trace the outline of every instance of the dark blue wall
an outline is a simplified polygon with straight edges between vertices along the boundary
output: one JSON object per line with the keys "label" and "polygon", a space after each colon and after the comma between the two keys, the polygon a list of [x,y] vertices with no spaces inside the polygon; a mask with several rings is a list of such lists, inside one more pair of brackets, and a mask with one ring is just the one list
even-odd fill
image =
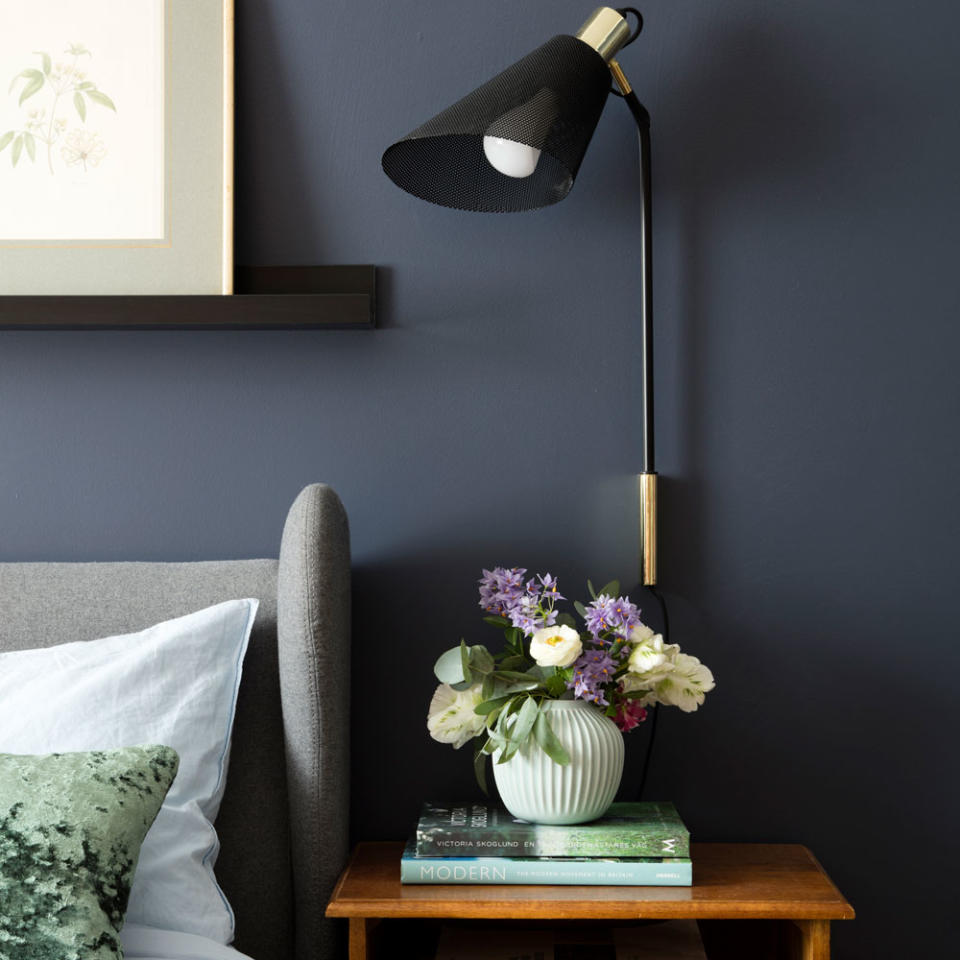
{"label": "dark blue wall", "polygon": [[[900,3],[675,0],[646,7],[647,30],[621,60],[654,119],[658,444],[663,486],[661,581],[671,600],[677,640],[712,666],[719,685],[700,714],[663,713],[649,795],[674,798],[699,839],[800,840],[813,849],[860,913],[857,922],[834,926],[838,958],[938,954],[955,897],[957,762],[945,732],[955,704],[958,439],[960,149],[958,8],[942,0],[911,13]],[[384,146],[554,33],[575,30],[594,6],[569,0],[491,1],[252,0],[238,3],[238,259],[250,263],[372,262],[381,266],[381,328],[374,332],[0,332],[0,554],[5,559],[169,559],[276,555],[285,510],[302,484],[323,479],[338,488],[351,514],[356,571],[354,824],[357,839],[404,836],[423,796],[465,796],[471,789],[470,757],[429,741],[424,726],[434,656],[461,636],[483,638],[473,591],[481,566],[519,564],[559,574],[568,596],[587,578],[636,580],[636,516],[632,480],[639,458],[635,132],[621,103],[610,101],[571,197],[548,211],[500,218],[456,213],[421,203],[396,189],[378,168]],[[646,730],[635,735],[625,787],[634,791]]]}

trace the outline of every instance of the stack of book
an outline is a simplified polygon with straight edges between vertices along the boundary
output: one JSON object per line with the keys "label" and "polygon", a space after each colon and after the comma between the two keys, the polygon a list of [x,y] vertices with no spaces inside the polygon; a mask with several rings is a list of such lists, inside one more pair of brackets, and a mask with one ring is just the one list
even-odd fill
{"label": "stack of book", "polygon": [[401,882],[408,883],[627,885],[688,886],[692,885],[689,834],[673,805],[667,802],[614,803],[603,818],[587,824],[568,826],[541,825],[518,820],[502,807],[484,803],[425,803],[414,838],[409,841],[401,860]]}

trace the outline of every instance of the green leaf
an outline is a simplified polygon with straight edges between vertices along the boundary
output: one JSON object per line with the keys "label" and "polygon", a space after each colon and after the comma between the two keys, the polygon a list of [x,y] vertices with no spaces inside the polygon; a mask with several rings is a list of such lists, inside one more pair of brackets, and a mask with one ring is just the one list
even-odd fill
{"label": "green leaf", "polygon": [[511,682],[517,682],[522,683],[531,681],[538,682],[540,678],[529,674],[511,670],[497,670],[494,675],[496,679]]}
{"label": "green leaf", "polygon": [[537,742],[547,755],[556,763],[560,765],[567,765],[571,762],[569,755],[554,733],[550,725],[545,712],[540,711],[534,725],[534,734]]}
{"label": "green leaf", "polygon": [[619,596],[620,592],[620,584],[618,580],[613,580],[604,586],[599,592],[600,595],[606,595],[615,598]]}
{"label": "green leaf", "polygon": [[500,628],[509,626],[509,620],[501,616],[491,615],[483,618],[484,622],[493,626],[500,627]]}
{"label": "green leaf", "polygon": [[95,89],[89,89],[85,91],[87,97],[92,101],[100,105],[108,108],[116,112],[116,107],[110,97]]}
{"label": "green leaf", "polygon": [[500,670],[512,671],[519,670],[530,665],[528,660],[523,655],[513,655],[504,658],[499,667]]}
{"label": "green leaf", "polygon": [[574,607],[577,613],[583,618],[585,618],[587,613],[587,608],[579,601],[574,601]]}
{"label": "green leaf", "polygon": [[592,599],[594,600],[598,597],[593,587],[592,583],[588,578],[587,583],[588,591]]}
{"label": "green leaf", "polygon": [[494,659],[485,646],[481,645],[475,645],[469,648],[469,662],[471,669],[481,673],[489,673],[494,670],[495,664]]}
{"label": "green leaf", "polygon": [[496,698],[484,700],[475,706],[474,712],[479,715],[487,715],[500,708],[510,699],[512,695],[505,695]]}
{"label": "green leaf", "polygon": [[52,66],[51,58],[48,53],[39,51],[32,51],[41,57],[42,61],[42,66],[44,75],[49,76]]}
{"label": "green leaf", "polygon": [[25,100],[39,92],[44,83],[44,76],[38,71],[32,71],[37,74],[38,79],[33,79],[28,82],[21,93],[19,100],[19,105],[22,105]]}
{"label": "green leaf", "polygon": [[0,137],[0,152],[12,141],[15,135],[15,131],[9,131],[1,136]]}
{"label": "green leaf", "polygon": [[35,162],[36,158],[36,148],[34,136],[29,132],[24,132],[24,143],[31,162]]}
{"label": "green leaf", "polygon": [[464,677],[462,668],[461,651],[459,647],[454,647],[442,654],[434,666],[434,672],[437,679],[442,683],[455,684],[463,681]]}
{"label": "green leaf", "polygon": [[12,166],[16,166],[21,154],[23,146],[23,137],[22,134],[17,136],[13,143],[12,152]]}
{"label": "green leaf", "polygon": [[487,674],[483,679],[481,690],[482,701],[489,700],[493,698],[495,692],[496,684],[492,674]]}
{"label": "green leaf", "polygon": [[472,682],[472,675],[470,667],[470,656],[469,649],[462,638],[461,643],[459,648],[461,660],[461,668],[463,676],[463,682],[468,683]]}
{"label": "green leaf", "polygon": [[85,91],[85,90],[89,90],[96,89],[96,85],[89,81],[85,81],[77,85],[77,89]]}
{"label": "green leaf", "polygon": [[557,674],[546,679],[545,683],[548,694],[552,697],[556,698],[561,696],[567,690],[566,681],[563,676]]}
{"label": "green leaf", "polygon": [[577,623],[571,614],[565,612],[558,615],[557,620],[557,625],[568,627],[572,629],[576,629]]}
{"label": "green leaf", "polygon": [[487,754],[485,751],[487,741],[480,737],[473,742],[482,741],[480,746],[476,751],[474,757],[474,771],[477,782],[484,794],[489,796],[486,774],[486,762]]}
{"label": "green leaf", "polygon": [[74,105],[82,121],[85,122],[86,116],[86,105],[83,96],[80,92],[74,92],[73,99]]}
{"label": "green leaf", "polygon": [[540,707],[536,700],[528,696],[523,703],[511,732],[511,739],[521,745],[527,740],[540,713]]}
{"label": "green leaf", "polygon": [[505,630],[505,637],[506,641],[510,646],[519,647],[522,634],[519,628],[511,627]]}

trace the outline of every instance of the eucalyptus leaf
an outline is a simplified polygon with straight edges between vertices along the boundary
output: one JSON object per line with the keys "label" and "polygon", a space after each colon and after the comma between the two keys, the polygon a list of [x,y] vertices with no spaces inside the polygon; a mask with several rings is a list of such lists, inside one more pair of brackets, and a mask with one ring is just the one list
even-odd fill
{"label": "eucalyptus leaf", "polygon": [[469,683],[473,680],[470,666],[470,654],[469,649],[462,639],[459,650],[461,659],[461,669],[463,676],[463,682]]}
{"label": "eucalyptus leaf", "polygon": [[520,682],[520,683],[539,680],[540,678],[527,672],[523,672],[508,670],[496,670],[495,677],[499,680],[503,680],[509,682]]}
{"label": "eucalyptus leaf", "polygon": [[527,697],[518,713],[516,721],[511,732],[511,738],[521,746],[527,740],[540,713],[540,707],[536,700],[531,697]]}
{"label": "eucalyptus leaf", "polygon": [[13,143],[12,152],[12,166],[16,166],[21,154],[23,147],[23,139],[22,134],[17,136]]}
{"label": "eucalyptus leaf", "polygon": [[474,712],[479,715],[487,715],[505,705],[511,698],[510,696],[502,696],[497,698],[484,700],[475,706]]}
{"label": "eucalyptus leaf", "polygon": [[495,693],[496,683],[492,675],[493,674],[487,674],[483,679],[481,690],[482,701],[486,701],[492,699]]}
{"label": "eucalyptus leaf", "polygon": [[615,598],[619,596],[620,592],[620,584],[618,580],[612,580],[599,591],[600,595],[606,595]]}
{"label": "eucalyptus leaf", "polygon": [[491,615],[483,618],[483,621],[488,624],[501,628],[509,626],[509,620],[501,616],[495,615]]}
{"label": "eucalyptus leaf", "polygon": [[576,629],[576,622],[571,614],[564,612],[559,614],[556,621],[558,625],[568,627],[572,629]]}
{"label": "eucalyptus leaf", "polygon": [[560,765],[567,765],[571,762],[569,755],[553,731],[550,725],[545,712],[539,711],[534,727],[534,735],[538,744],[553,761]]}
{"label": "eucalyptus leaf", "polygon": [[466,680],[450,685],[454,690],[459,691],[464,691],[469,689],[475,685],[472,679],[470,680]]}
{"label": "eucalyptus leaf", "polygon": [[471,668],[482,673],[489,673],[494,670],[495,664],[494,659],[485,646],[481,645],[475,645],[469,648],[469,663]]}
{"label": "eucalyptus leaf", "polygon": [[32,163],[36,161],[36,148],[34,135],[29,132],[24,132],[24,144]]}
{"label": "eucalyptus leaf", "polygon": [[85,122],[86,116],[86,105],[83,96],[80,92],[74,92],[73,101],[76,109],[82,121]]}
{"label": "eucalyptus leaf", "polygon": [[110,97],[95,89],[89,89],[85,91],[86,95],[91,101],[108,108],[116,112],[116,107]]}
{"label": "eucalyptus leaf", "polygon": [[461,651],[459,647],[449,649],[437,660],[434,666],[434,672],[437,679],[442,683],[452,684],[462,682],[464,678],[462,667]]}
{"label": "eucalyptus leaf", "polygon": [[590,594],[591,598],[595,600],[597,598],[597,594],[592,584],[591,580],[588,579],[587,582],[588,591]]}
{"label": "eucalyptus leaf", "polygon": [[499,666],[500,670],[514,671],[523,672],[522,667],[529,667],[529,661],[521,655],[511,655],[502,660]]}
{"label": "eucalyptus leaf", "polygon": [[0,152],[12,141],[15,135],[15,131],[9,131],[1,136],[0,137]]}
{"label": "eucalyptus leaf", "polygon": [[487,755],[484,751],[485,745],[485,741],[475,753],[474,760],[474,772],[478,784],[485,795],[489,795],[486,774],[486,761]]}
{"label": "eucalyptus leaf", "polygon": [[511,627],[505,630],[505,638],[507,643],[512,646],[519,648],[521,643],[522,632],[519,628]]}
{"label": "eucalyptus leaf", "polygon": [[574,601],[574,607],[577,613],[583,618],[585,618],[587,614],[587,608],[579,601]]}

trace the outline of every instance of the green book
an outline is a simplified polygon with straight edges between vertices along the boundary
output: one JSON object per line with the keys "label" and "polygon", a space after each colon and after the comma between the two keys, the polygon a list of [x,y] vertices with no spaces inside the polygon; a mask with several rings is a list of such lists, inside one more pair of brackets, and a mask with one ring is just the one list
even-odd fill
{"label": "green book", "polygon": [[535,824],[515,818],[503,807],[484,802],[444,803],[427,801],[424,805],[416,830],[415,852],[417,857],[522,857],[689,858],[689,833],[671,802],[629,802],[612,804],[604,817],[586,824],[565,826]]}
{"label": "green book", "polygon": [[467,857],[461,856],[427,857],[415,856],[412,841],[401,858],[401,882],[405,884],[501,884],[673,886],[692,886],[692,864],[689,858],[512,857],[498,856]]}

